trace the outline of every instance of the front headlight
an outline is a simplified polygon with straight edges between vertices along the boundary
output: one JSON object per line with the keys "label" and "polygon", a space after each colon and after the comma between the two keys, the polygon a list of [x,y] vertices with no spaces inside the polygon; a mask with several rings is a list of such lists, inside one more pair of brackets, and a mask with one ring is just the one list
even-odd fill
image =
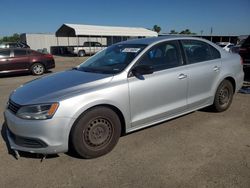
{"label": "front headlight", "polygon": [[49,119],[52,118],[56,111],[59,105],[58,103],[55,103],[51,104],[44,104],[36,105],[24,106],[19,109],[16,115],[21,118],[24,119],[41,120]]}

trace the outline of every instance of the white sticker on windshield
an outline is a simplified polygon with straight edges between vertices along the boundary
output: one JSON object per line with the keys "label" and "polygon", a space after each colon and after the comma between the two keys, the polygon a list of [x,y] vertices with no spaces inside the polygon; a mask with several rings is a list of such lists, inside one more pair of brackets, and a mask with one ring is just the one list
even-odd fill
{"label": "white sticker on windshield", "polygon": [[136,53],[141,50],[139,49],[141,48],[125,48],[121,51],[123,52],[130,53]]}

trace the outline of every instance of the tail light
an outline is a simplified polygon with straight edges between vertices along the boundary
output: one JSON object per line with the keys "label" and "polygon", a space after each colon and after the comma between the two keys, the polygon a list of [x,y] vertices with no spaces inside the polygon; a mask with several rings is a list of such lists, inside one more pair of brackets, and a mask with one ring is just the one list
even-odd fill
{"label": "tail light", "polygon": [[241,65],[243,65],[243,59],[241,57],[240,60]]}
{"label": "tail light", "polygon": [[247,49],[245,48],[241,48],[240,47],[239,52],[244,52],[242,53],[247,52]]}

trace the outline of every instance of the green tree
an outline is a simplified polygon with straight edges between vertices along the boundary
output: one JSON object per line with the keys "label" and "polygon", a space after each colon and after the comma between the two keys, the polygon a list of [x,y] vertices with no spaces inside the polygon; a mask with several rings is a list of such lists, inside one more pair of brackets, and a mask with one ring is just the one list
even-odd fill
{"label": "green tree", "polygon": [[4,36],[4,37],[0,39],[0,42],[15,42],[20,41],[20,35],[16,33],[11,36]]}
{"label": "green tree", "polygon": [[178,34],[192,35],[196,35],[196,33],[191,32],[190,29],[186,29],[182,31]]}
{"label": "green tree", "polygon": [[161,30],[161,27],[157,25],[154,25],[153,30],[157,32],[158,34]]}
{"label": "green tree", "polygon": [[174,30],[170,30],[170,34],[178,34],[178,32],[173,29]]}

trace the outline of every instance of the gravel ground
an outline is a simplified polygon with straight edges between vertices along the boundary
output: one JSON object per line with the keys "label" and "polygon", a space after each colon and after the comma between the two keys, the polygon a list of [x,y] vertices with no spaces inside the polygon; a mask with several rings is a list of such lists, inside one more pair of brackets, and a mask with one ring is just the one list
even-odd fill
{"label": "gravel ground", "polygon": [[[220,113],[214,113],[203,111],[198,111],[175,119],[122,137],[113,151],[105,156],[95,159],[90,160],[80,159],[71,154],[61,154],[54,156],[50,156],[41,163],[39,156],[23,153],[21,153],[21,157],[18,161],[9,153],[4,139],[0,139],[0,187],[4,188],[23,187],[52,187],[107,188],[155,187],[153,188],[166,187],[174,188],[177,187],[196,187],[200,188],[211,187],[236,188],[234,187],[246,188],[250,188],[250,95],[237,93],[235,96],[231,107],[226,112]],[[0,114],[3,114],[6,102],[11,91],[20,85],[37,77],[25,74],[23,75],[7,76],[0,78]],[[68,69],[82,62],[86,58],[70,57],[55,57],[56,61],[56,68],[53,72]],[[0,115],[0,127],[4,124],[3,115]]]}

